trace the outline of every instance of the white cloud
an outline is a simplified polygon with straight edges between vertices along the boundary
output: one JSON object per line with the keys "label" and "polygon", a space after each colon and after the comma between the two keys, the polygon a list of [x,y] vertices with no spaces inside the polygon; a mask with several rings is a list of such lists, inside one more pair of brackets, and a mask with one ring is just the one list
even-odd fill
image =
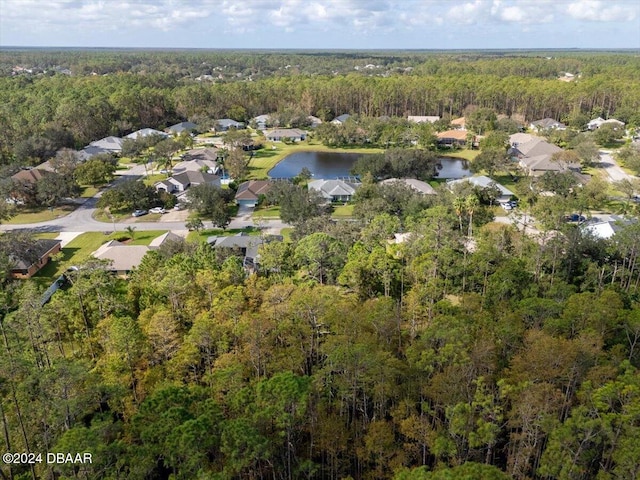
{"label": "white cloud", "polygon": [[472,2],[466,2],[450,7],[447,13],[447,19],[460,24],[470,24],[479,23],[491,10],[489,3],[485,0],[476,0]]}
{"label": "white cloud", "polygon": [[[10,38],[7,32],[16,32],[53,37],[55,32],[75,32],[81,34],[117,31],[131,35],[149,36],[156,32],[167,32],[188,29],[195,35],[214,33],[234,37],[251,32],[256,38],[294,32],[301,34],[301,39],[330,37],[337,45],[343,38],[346,49],[355,37],[380,39],[393,34],[420,36],[429,33],[441,34],[457,31],[465,36],[482,35],[488,38],[498,30],[504,33],[508,28],[514,36],[523,31],[540,31],[540,24],[552,24],[558,31],[567,31],[567,25],[572,22],[574,30],[594,22],[619,22],[631,30],[640,14],[640,0],[159,0],[48,0],[44,9],[42,0],[0,0],[0,36]],[[476,31],[463,31],[469,25],[478,25]]]}
{"label": "white cloud", "polygon": [[636,2],[621,4],[618,2],[605,2],[598,0],[581,0],[569,4],[566,9],[566,13],[575,20],[589,21],[612,22],[618,21],[633,20],[635,19],[640,8],[640,3]]}

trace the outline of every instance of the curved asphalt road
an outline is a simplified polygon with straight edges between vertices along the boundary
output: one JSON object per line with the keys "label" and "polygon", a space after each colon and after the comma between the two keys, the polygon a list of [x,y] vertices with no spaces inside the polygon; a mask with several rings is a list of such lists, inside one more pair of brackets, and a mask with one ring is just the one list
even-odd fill
{"label": "curved asphalt road", "polygon": [[[99,222],[93,218],[97,201],[101,194],[101,191],[95,196],[85,200],[77,209],[65,216],[49,221],[31,224],[0,224],[0,231],[17,230],[29,230],[37,232],[111,232],[114,228],[114,223]],[[135,227],[137,231],[152,230],[186,230],[185,221],[165,222],[148,222],[140,221],[130,222],[116,222],[115,229],[122,231],[131,226]],[[252,209],[241,208],[237,216],[233,218],[228,228],[238,229],[253,226],[257,226],[251,217]],[[279,233],[281,229],[291,226],[278,219],[260,221],[260,226],[271,233]],[[136,165],[118,178],[114,183],[138,178],[144,175],[144,166]]]}

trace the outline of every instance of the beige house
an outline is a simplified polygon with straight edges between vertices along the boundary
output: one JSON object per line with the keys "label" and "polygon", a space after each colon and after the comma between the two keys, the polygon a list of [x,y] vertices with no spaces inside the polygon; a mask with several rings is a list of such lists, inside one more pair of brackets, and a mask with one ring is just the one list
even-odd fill
{"label": "beige house", "polygon": [[108,263],[106,269],[121,277],[127,277],[131,271],[139,266],[147,252],[157,249],[168,242],[183,242],[183,238],[171,232],[166,233],[152,240],[148,246],[142,245],[128,245],[116,240],[112,240],[104,244],[91,254],[94,258],[107,261]]}

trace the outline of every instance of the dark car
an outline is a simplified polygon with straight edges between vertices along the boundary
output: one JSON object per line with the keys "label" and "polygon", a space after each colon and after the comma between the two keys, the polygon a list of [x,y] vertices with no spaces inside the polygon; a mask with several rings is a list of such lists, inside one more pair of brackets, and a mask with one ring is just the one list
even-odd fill
{"label": "dark car", "polygon": [[586,217],[585,217],[582,215],[576,214],[573,214],[565,216],[565,221],[570,222],[582,222],[586,221]]}
{"label": "dark car", "polygon": [[133,217],[139,217],[147,214],[148,213],[147,210],[137,209],[132,214]]}

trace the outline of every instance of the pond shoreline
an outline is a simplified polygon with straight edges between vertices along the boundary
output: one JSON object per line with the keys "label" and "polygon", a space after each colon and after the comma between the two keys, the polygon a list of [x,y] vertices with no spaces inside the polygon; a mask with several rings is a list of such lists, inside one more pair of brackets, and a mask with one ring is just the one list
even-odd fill
{"label": "pond shoreline", "polygon": [[[308,169],[314,179],[330,179],[343,178],[352,176],[351,170],[356,161],[363,155],[371,155],[371,153],[337,152],[332,151],[294,151],[277,162],[267,173],[269,178],[286,179],[293,178],[300,174],[303,168]],[[468,160],[460,158],[439,155],[436,179],[460,179],[471,175]]]}

